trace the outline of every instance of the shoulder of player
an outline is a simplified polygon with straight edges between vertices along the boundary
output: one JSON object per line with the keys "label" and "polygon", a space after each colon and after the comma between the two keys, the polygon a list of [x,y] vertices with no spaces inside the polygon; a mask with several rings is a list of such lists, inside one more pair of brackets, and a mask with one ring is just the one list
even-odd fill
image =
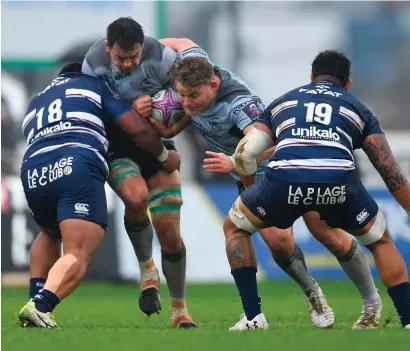
{"label": "shoulder of player", "polygon": [[228,109],[230,118],[235,119],[239,116],[242,118],[248,118],[253,121],[259,118],[263,112],[265,107],[262,101],[258,96],[254,95],[242,95],[236,97],[229,105]]}
{"label": "shoulder of player", "polygon": [[100,96],[104,95],[104,91],[108,85],[106,82],[96,77],[82,73],[74,76],[72,77],[78,79],[72,83],[74,84],[70,84],[74,87],[71,89],[76,89],[87,90]]}
{"label": "shoulder of player", "polygon": [[146,62],[151,60],[160,62],[162,58],[162,54],[165,47],[157,40],[151,37],[145,37],[144,41],[144,45],[142,53],[141,60],[142,62]]}
{"label": "shoulder of player", "polygon": [[105,38],[100,38],[102,39],[97,40],[90,48],[85,55],[86,60],[94,59],[109,58],[109,55],[106,50],[105,43]]}
{"label": "shoulder of player", "polygon": [[298,100],[298,98],[297,93],[298,93],[300,88],[302,88],[303,87],[299,87],[297,88],[287,92],[280,96],[276,98],[271,102],[267,108],[269,110],[270,110],[283,103],[294,100]]}
{"label": "shoulder of player", "polygon": [[106,71],[110,66],[110,58],[109,54],[106,50],[104,42],[105,38],[101,38],[89,49],[85,56],[85,59],[88,64],[94,71],[98,75],[102,75],[107,73]]}
{"label": "shoulder of player", "polygon": [[348,110],[352,111],[358,115],[365,121],[369,118],[372,114],[368,106],[361,101],[354,95],[347,91],[343,93],[343,94],[339,99],[341,107],[347,108]]}
{"label": "shoulder of player", "polygon": [[221,81],[219,89],[217,96],[217,102],[225,102],[230,104],[234,104],[236,100],[243,98],[244,99],[248,99],[246,98],[252,99],[252,92],[243,84],[236,80],[231,78],[231,73],[228,71],[221,68],[217,66],[215,68],[221,77]]}
{"label": "shoulder of player", "polygon": [[229,103],[230,113],[235,115],[239,113],[242,108],[248,104],[253,103],[255,103],[255,100],[258,99],[257,97],[249,94],[250,95],[243,95],[237,94],[229,101],[225,102]]}

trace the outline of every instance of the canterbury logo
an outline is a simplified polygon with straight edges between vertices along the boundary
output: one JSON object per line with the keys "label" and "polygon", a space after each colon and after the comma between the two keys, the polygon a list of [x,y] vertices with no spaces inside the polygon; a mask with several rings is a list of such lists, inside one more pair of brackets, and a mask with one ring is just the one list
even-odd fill
{"label": "canterbury logo", "polygon": [[267,215],[266,214],[266,213],[265,209],[260,206],[258,206],[257,209],[259,213],[263,216]]}
{"label": "canterbury logo", "polygon": [[89,212],[89,208],[88,210],[89,205],[88,204],[80,203],[76,203],[74,207],[75,207],[75,213],[84,214],[88,214]]}
{"label": "canterbury logo", "polygon": [[359,224],[363,222],[369,215],[370,214],[366,211],[368,210],[364,210],[359,214],[357,215],[356,219],[359,223]]}

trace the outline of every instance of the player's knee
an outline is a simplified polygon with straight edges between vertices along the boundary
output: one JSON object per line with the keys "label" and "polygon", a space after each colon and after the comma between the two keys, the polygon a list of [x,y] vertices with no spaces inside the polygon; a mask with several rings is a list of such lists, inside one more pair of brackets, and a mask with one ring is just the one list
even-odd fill
{"label": "player's knee", "polygon": [[329,227],[325,229],[321,229],[319,233],[314,230],[311,231],[315,238],[331,252],[338,257],[344,255],[350,248],[352,244],[352,238],[346,234],[343,230]]}
{"label": "player's knee", "polygon": [[358,241],[364,245],[370,247],[377,243],[380,244],[387,244],[391,242],[390,236],[386,230],[387,229],[386,224],[385,218],[382,212],[379,210],[374,221],[371,222],[369,230],[365,234],[357,236]]}
{"label": "player's knee", "polygon": [[240,230],[232,221],[228,213],[228,216],[226,216],[223,226],[223,230],[224,232],[225,238],[229,238],[236,233],[236,232]]}
{"label": "player's knee", "polygon": [[153,222],[156,222],[169,219],[173,219],[178,221],[178,227],[179,225],[179,221],[181,208],[183,204],[181,189],[180,185],[168,185],[170,186],[156,188],[149,192],[148,201],[148,207],[150,211]]}
{"label": "player's knee", "polygon": [[292,233],[292,228],[285,229],[281,229],[273,227],[261,230],[261,235],[263,239],[268,246],[272,253],[278,253],[292,251],[294,245],[294,241]]}
{"label": "player's knee", "polygon": [[129,210],[139,212],[145,212],[147,208],[148,202],[148,191],[146,187],[135,186],[130,184],[131,185],[125,188],[121,193],[121,197],[128,211]]}
{"label": "player's knee", "polygon": [[96,249],[100,244],[104,236],[104,230],[102,226],[92,221],[80,221],[68,219],[60,222],[60,226],[62,234],[62,242],[64,250],[64,254],[71,254],[79,260],[89,262]]}

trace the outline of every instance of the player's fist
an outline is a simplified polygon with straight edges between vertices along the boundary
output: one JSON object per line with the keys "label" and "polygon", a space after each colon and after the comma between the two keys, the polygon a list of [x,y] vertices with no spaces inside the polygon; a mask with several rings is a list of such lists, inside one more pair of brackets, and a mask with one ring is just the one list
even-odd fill
{"label": "player's fist", "polygon": [[179,170],[181,162],[181,160],[180,156],[176,151],[172,150],[168,150],[168,157],[166,161],[162,162],[162,166],[167,172],[171,173],[175,171],[175,170]]}
{"label": "player's fist", "polygon": [[228,156],[222,153],[217,153],[209,151],[206,151],[206,155],[209,157],[204,159],[204,165],[203,167],[207,172],[212,173],[228,173],[232,171],[233,169],[233,163],[232,159]]}
{"label": "player's fist", "polygon": [[132,105],[134,109],[141,117],[147,118],[151,115],[152,109],[152,100],[151,96],[147,95],[143,95],[138,98],[138,99],[134,101]]}

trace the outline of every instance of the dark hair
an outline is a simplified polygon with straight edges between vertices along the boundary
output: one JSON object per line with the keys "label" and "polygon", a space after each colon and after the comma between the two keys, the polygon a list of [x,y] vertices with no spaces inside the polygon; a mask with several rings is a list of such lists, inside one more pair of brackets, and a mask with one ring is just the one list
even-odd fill
{"label": "dark hair", "polygon": [[143,44],[144,40],[144,34],[143,29],[139,23],[138,23],[130,17],[121,17],[108,25],[106,35],[109,47],[113,47],[116,43],[120,48],[121,50],[128,51],[132,50],[137,44]]}
{"label": "dark hair", "polygon": [[178,62],[175,67],[173,71],[173,76],[174,80],[178,80],[182,85],[192,87],[196,87],[200,85],[208,83],[212,79],[214,71],[212,66],[208,60],[202,57],[187,57]]}
{"label": "dark hair", "polygon": [[343,86],[345,86],[350,77],[350,73],[351,61],[346,57],[344,53],[336,50],[327,50],[319,53],[315,58],[312,64],[312,73],[315,78],[321,75],[327,75],[338,78]]}
{"label": "dark hair", "polygon": [[75,62],[73,63],[68,64],[61,69],[58,75],[64,74],[67,73],[81,73],[82,69],[82,63]]}

